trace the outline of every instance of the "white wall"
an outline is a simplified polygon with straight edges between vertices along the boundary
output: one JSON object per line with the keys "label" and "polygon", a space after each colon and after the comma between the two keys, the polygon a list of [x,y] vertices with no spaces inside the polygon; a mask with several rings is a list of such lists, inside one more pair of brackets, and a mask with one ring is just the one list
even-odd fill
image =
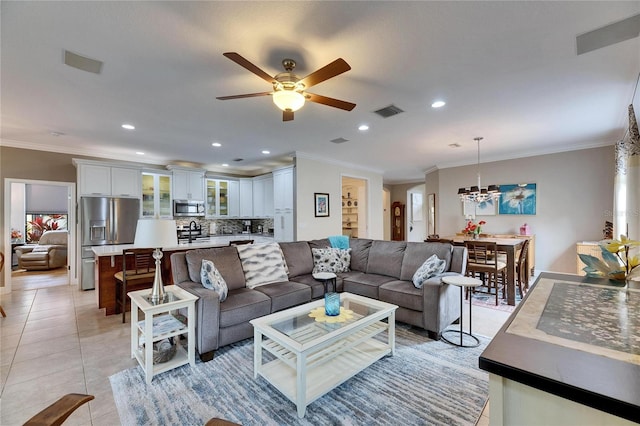
{"label": "white wall", "polygon": [[[341,209],[342,175],[367,180],[368,220],[368,238],[383,239],[383,228],[382,175],[373,172],[356,169],[343,165],[326,162],[305,156],[298,153],[296,157],[296,221],[297,225],[296,240],[308,240],[322,238],[332,235],[342,235]],[[314,196],[315,192],[324,193],[329,193],[330,201],[330,217],[314,217]]]}
{"label": "white wall", "polygon": [[[614,168],[614,146],[597,148],[481,164],[482,185],[493,183],[500,184],[537,183],[537,200],[536,215],[503,215],[478,217],[488,222],[482,229],[488,233],[519,233],[519,227],[526,221],[536,236],[536,270],[576,273],[576,242],[601,240],[605,220],[612,221]],[[437,182],[437,231],[442,236],[454,234],[464,228],[464,218],[461,204],[457,196],[457,189],[476,182],[477,165],[440,169],[426,175],[427,188],[432,188]]]}

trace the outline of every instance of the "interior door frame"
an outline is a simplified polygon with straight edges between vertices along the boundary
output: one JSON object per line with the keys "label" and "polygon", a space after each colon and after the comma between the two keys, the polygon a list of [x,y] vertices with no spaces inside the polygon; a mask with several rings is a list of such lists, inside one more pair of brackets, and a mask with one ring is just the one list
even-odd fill
{"label": "interior door frame", "polygon": [[12,291],[11,275],[12,271],[11,262],[12,257],[11,248],[11,203],[12,197],[11,188],[13,183],[17,183],[37,185],[62,186],[67,187],[67,219],[68,241],[67,276],[70,285],[77,285],[78,281],[76,263],[77,254],[76,235],[76,186],[75,182],[45,181],[14,178],[5,178],[4,187],[4,237],[3,246],[7,248],[8,268],[5,260],[4,277],[4,286],[0,288],[0,293],[4,294]]}

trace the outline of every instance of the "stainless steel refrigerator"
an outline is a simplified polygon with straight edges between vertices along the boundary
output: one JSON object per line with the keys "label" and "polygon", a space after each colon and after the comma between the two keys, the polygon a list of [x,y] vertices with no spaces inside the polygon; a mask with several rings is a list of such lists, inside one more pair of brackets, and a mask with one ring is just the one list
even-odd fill
{"label": "stainless steel refrigerator", "polygon": [[82,197],[80,208],[82,248],[81,281],[82,290],[94,289],[95,269],[94,253],[91,248],[95,246],[121,244],[130,244],[134,242],[137,221],[140,215],[140,200],[132,198],[86,197]]}

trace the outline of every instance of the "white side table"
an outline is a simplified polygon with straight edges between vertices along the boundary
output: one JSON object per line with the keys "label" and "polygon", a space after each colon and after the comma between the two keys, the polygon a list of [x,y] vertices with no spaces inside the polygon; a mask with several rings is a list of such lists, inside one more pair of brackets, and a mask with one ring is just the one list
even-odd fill
{"label": "white side table", "polygon": [[[188,363],[195,367],[195,301],[199,298],[179,287],[174,285],[164,287],[169,299],[165,303],[154,304],[149,301],[151,291],[146,289],[127,293],[131,300],[131,357],[136,358],[145,371],[146,383],[151,383],[153,376]],[[188,343],[187,352],[179,344],[175,356],[166,362],[153,364],[153,343],[179,335],[186,335]],[[175,318],[171,311],[187,307],[187,321],[186,325]],[[144,313],[145,320],[138,321],[138,309]]]}
{"label": "white side table", "polygon": [[[469,303],[469,321],[470,323],[469,332],[463,332],[463,301],[466,288],[475,287],[482,285],[482,281],[475,278],[463,276],[446,276],[442,278],[442,281],[447,284],[458,286],[460,287],[460,330],[446,330],[442,332],[442,340],[454,345],[462,347],[477,347],[480,343],[477,337],[472,334],[472,302],[470,298]],[[456,343],[446,338],[444,333],[454,333],[459,334],[460,343]],[[466,344],[462,341],[465,335],[472,339],[475,343]]]}

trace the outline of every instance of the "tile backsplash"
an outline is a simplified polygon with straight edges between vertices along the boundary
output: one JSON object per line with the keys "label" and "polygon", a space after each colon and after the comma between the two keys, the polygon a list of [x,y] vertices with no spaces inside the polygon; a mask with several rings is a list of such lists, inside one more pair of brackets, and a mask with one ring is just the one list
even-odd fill
{"label": "tile backsplash", "polygon": [[[176,223],[178,227],[183,227],[188,228],[191,221],[195,221],[198,227],[201,227],[201,233],[203,236],[212,235],[218,235],[242,233],[244,220],[240,219],[208,219],[193,217],[184,217],[182,218],[176,218]],[[258,233],[258,225],[262,225],[263,234],[272,233],[273,225],[273,219],[251,219],[252,233]]]}

